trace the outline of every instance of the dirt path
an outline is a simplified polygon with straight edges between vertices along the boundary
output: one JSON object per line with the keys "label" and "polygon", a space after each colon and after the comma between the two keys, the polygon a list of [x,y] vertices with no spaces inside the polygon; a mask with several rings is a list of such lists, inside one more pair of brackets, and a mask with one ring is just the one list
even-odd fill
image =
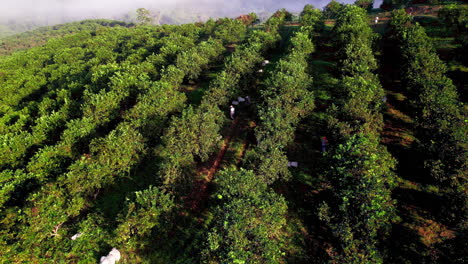
{"label": "dirt path", "polygon": [[409,148],[414,140],[410,127],[413,122],[410,117],[401,111],[397,109],[394,105],[390,103],[386,103],[387,109],[384,114],[384,128],[380,135],[382,135],[381,142],[386,145],[398,145],[402,147]]}
{"label": "dirt path", "polygon": [[238,136],[240,128],[240,119],[238,116],[232,123],[229,129],[229,134],[225,139],[221,148],[213,162],[207,167],[203,167],[199,170],[198,175],[200,176],[204,176],[204,177],[207,182],[211,182],[213,179],[214,175],[219,169],[221,165],[225,155],[231,144],[232,140]]}
{"label": "dirt path", "polygon": [[228,134],[225,138],[221,148],[217,154],[212,157],[209,161],[204,164],[202,164],[198,170],[197,175],[195,178],[194,186],[191,193],[187,196],[185,204],[186,204],[186,207],[195,212],[200,212],[202,208],[204,208],[207,201],[209,197],[210,192],[209,188],[214,176],[219,169],[223,161],[227,151],[233,139],[238,136],[240,128],[239,124],[241,119],[238,116],[231,124],[228,130]]}

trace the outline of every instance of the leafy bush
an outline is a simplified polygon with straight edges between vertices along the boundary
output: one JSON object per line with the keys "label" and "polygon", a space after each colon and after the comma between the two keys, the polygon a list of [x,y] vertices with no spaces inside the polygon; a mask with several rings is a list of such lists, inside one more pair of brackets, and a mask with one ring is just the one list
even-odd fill
{"label": "leafy bush", "polygon": [[382,257],[378,250],[378,239],[383,235],[388,235],[392,224],[395,220],[395,214],[394,201],[391,197],[391,190],[396,186],[393,172],[396,162],[386,150],[380,145],[377,137],[360,134],[351,137],[327,154],[327,163],[331,165],[326,174],[332,185],[333,191],[333,198],[327,207],[321,206],[323,211],[321,217],[331,228],[333,233],[338,240],[339,246],[339,254],[335,257],[338,262],[353,263],[357,262],[374,263],[382,263]]}
{"label": "leafy bush", "polygon": [[267,188],[267,185],[252,172],[253,171],[239,170],[223,170],[216,179],[217,189],[214,196],[218,205],[214,211],[213,225],[206,237],[206,247],[202,252],[204,261],[208,262],[231,263],[283,263],[284,254],[283,250],[285,239],[281,231],[286,224],[285,214],[287,210],[285,199]]}

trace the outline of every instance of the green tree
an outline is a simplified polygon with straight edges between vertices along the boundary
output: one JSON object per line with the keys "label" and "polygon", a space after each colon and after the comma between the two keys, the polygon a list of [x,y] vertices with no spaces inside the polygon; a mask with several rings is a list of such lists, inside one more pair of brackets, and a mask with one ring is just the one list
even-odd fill
{"label": "green tree", "polygon": [[368,18],[366,12],[361,8],[352,5],[348,5],[343,7],[337,16],[337,20],[333,30],[335,46],[338,47],[337,57],[338,61],[338,67],[343,75],[358,75],[377,69],[377,63],[372,51],[372,45],[376,35],[368,25]]}
{"label": "green tree", "polygon": [[279,179],[284,180],[288,180],[290,175],[287,166],[287,158],[283,150],[293,141],[296,126],[302,118],[308,115],[314,109],[314,98],[312,93],[308,89],[312,81],[307,72],[308,63],[307,58],[314,50],[314,46],[307,31],[303,28],[291,38],[291,45],[289,49],[289,54],[280,60],[272,74],[266,81],[265,89],[262,93],[264,104],[259,111],[259,115],[260,123],[256,130],[257,141],[259,142],[256,151],[258,155],[251,156],[258,158],[257,162],[252,162],[252,164],[258,163],[256,172],[263,177],[264,181],[270,184]]}
{"label": "green tree", "polygon": [[[143,191],[138,191],[134,193],[135,197],[127,201],[125,213],[119,216],[119,225],[116,231],[120,243],[129,251],[144,249],[150,242],[153,238],[154,235],[165,231],[161,224],[164,218],[168,216],[169,212],[173,209],[174,205],[173,198],[168,194],[155,187],[151,186]],[[163,230],[158,230],[160,228]]]}
{"label": "green tree", "polygon": [[338,255],[332,258],[341,263],[382,263],[382,257],[378,249],[379,239],[388,234],[391,228],[391,224],[396,220],[395,215],[394,201],[391,197],[391,191],[395,186],[395,176],[393,172],[396,162],[386,150],[379,143],[378,137],[360,134],[349,137],[344,143],[339,145],[327,154],[327,164],[331,165],[327,173],[327,177],[333,187],[332,200],[327,204],[321,204],[319,217],[330,226],[334,235],[339,240]]}
{"label": "green tree", "polygon": [[327,4],[324,8],[323,13],[325,18],[333,19],[336,18],[337,15],[343,6],[344,5],[340,3],[335,0],[333,0]]}
{"label": "green tree", "polygon": [[322,13],[319,9],[315,9],[313,5],[306,5],[300,15],[300,21],[303,26],[311,27],[314,28],[318,28],[319,24],[319,23],[322,19]]}
{"label": "green tree", "polygon": [[278,32],[279,28],[284,25],[286,21],[288,21],[292,20],[292,14],[283,8],[275,12],[265,23],[265,27],[267,32],[271,32],[275,33]]}
{"label": "green tree", "polygon": [[418,148],[422,162],[425,169],[423,173],[431,180],[438,184],[443,190],[443,196],[448,200],[443,209],[442,218],[450,224],[463,226],[466,220],[466,209],[467,193],[461,190],[466,189],[467,151],[467,139],[466,112],[458,100],[457,91],[451,80],[445,75],[447,68],[439,58],[432,44],[431,40],[420,25],[410,23],[410,17],[402,10],[397,10],[392,13],[393,19],[390,24],[391,28],[388,38],[397,48],[400,55],[396,61],[402,65],[400,72],[403,85],[407,90],[412,103],[412,112],[417,121],[417,134],[419,141]]}
{"label": "green tree", "polygon": [[442,8],[438,11],[438,15],[448,29],[453,29],[458,34],[465,32],[466,34],[468,23],[468,5],[464,5],[450,4],[452,5],[447,5]]}
{"label": "green tree", "polygon": [[370,11],[373,7],[374,1],[372,0],[357,0],[353,3],[356,5],[368,11]]}
{"label": "green tree", "polygon": [[145,25],[151,24],[153,21],[153,17],[152,19],[151,14],[149,10],[144,8],[139,8],[136,10],[137,16],[137,20],[140,24]]}
{"label": "green tree", "polygon": [[217,20],[217,25],[214,32],[214,37],[222,40],[224,44],[232,43],[236,43],[241,41],[246,37],[247,27],[239,20],[227,18]]}
{"label": "green tree", "polygon": [[213,196],[216,204],[212,225],[206,236],[206,246],[202,253],[202,257],[206,262],[215,263],[284,263],[284,257],[283,248],[286,241],[282,230],[286,224],[286,217],[287,206],[283,197],[268,189],[267,185],[251,171],[231,169],[222,171],[218,175],[216,181],[216,190]]}

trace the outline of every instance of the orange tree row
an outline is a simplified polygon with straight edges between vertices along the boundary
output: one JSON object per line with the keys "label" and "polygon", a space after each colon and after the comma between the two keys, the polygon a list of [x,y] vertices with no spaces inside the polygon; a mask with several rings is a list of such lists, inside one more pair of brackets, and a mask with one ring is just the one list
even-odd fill
{"label": "orange tree row", "polygon": [[[224,70],[217,74],[202,99],[200,106],[196,107],[190,106],[183,111],[181,116],[174,117],[168,129],[163,137],[163,144],[157,148],[162,161],[159,174],[162,184],[161,188],[168,190],[176,196],[182,195],[191,189],[196,161],[204,161],[212,154],[217,145],[221,126],[225,121],[223,113],[231,99],[241,92],[240,84],[249,80],[263,59],[264,53],[274,47],[279,38],[275,30],[272,34],[261,31],[252,31],[248,37],[245,44],[238,46],[231,56],[226,59]],[[144,203],[137,203],[135,209],[129,207],[132,213],[126,217],[122,217],[122,223],[117,230],[119,235],[125,238],[124,243],[126,252],[145,248],[152,235],[156,234],[160,235],[168,228],[173,225],[159,226],[164,216],[157,219],[144,216],[157,211],[156,207],[165,208],[164,204],[148,206]],[[186,248],[184,254],[179,254],[178,258],[189,258],[211,260],[218,259],[228,260],[245,259],[247,256],[225,256],[218,251],[212,251],[200,252],[201,248],[195,250],[199,256],[191,256],[187,253],[193,251]],[[221,186],[219,191],[224,192],[230,187],[233,191],[247,183],[252,184],[249,180],[257,178],[250,172],[239,172],[232,171],[219,174],[220,178],[231,177],[238,184],[234,186]],[[277,197],[273,194],[264,194],[266,186],[253,184],[259,188],[257,203],[266,203],[262,197]],[[176,245],[181,243],[180,237],[175,236],[165,243]],[[281,218],[282,214],[269,210],[270,206],[261,211]],[[266,233],[257,227],[253,229],[262,232],[261,236],[255,238],[265,243]],[[259,247],[251,254],[256,255],[261,254],[266,247]],[[235,246],[238,241],[227,239],[226,246]],[[251,215],[245,215],[244,224],[251,220]],[[165,192],[157,191],[159,197],[165,197]],[[267,254],[276,254],[281,253],[273,249]],[[156,188],[152,187],[144,192],[155,192]],[[219,220],[207,222],[213,222],[213,232]],[[284,211],[285,204],[282,199],[282,206],[278,209]],[[246,209],[253,209],[250,203]],[[276,200],[271,200],[271,204],[276,204]],[[145,219],[143,223],[138,217]],[[174,203],[179,204],[179,198]],[[199,232],[191,227],[193,232]],[[171,219],[173,223],[178,221]],[[181,241],[185,243],[190,241]]]}
{"label": "orange tree row", "polygon": [[299,30],[290,40],[290,44],[289,53],[277,63],[276,67],[264,84],[265,88],[262,92],[262,98],[263,104],[260,108],[259,113],[259,125],[256,130],[256,136],[258,144],[254,151],[249,153],[249,157],[252,161],[253,168],[257,174],[261,176],[266,183],[270,184],[279,179],[286,180],[289,178],[289,171],[287,167],[288,161],[284,151],[285,147],[293,141],[296,126],[301,119],[312,111],[314,107],[314,101],[312,93],[309,91],[312,81],[307,72],[308,64],[307,59],[314,49],[313,44],[307,31]]}
{"label": "orange tree row", "polygon": [[278,39],[276,35],[271,34],[260,31],[253,31],[244,45],[237,47],[236,51],[225,61],[225,69],[219,73],[210,85],[210,87],[202,99],[201,105],[196,109],[189,107],[183,112],[181,117],[176,117],[172,120],[172,124],[163,138],[164,145],[161,155],[163,162],[162,169],[160,175],[164,184],[171,188],[170,186],[185,181],[191,174],[191,169],[194,164],[195,158],[205,162],[209,156],[217,145],[220,129],[224,121],[222,108],[224,110],[228,104],[231,98],[235,97],[240,91],[238,87],[241,79],[255,71],[258,66],[263,59],[264,52],[272,47]]}
{"label": "orange tree row", "polygon": [[334,103],[328,110],[328,132],[331,148],[324,154],[323,165],[323,173],[330,187],[329,196],[322,201],[318,209],[318,216],[329,229],[334,238],[332,260],[341,263],[380,263],[384,260],[380,244],[387,234],[395,218],[394,207],[391,191],[394,186],[394,174],[392,170],[395,165],[395,161],[383,146],[379,145],[379,133],[382,128],[381,106],[384,93],[377,76],[371,72],[378,67],[371,48],[374,34],[368,24],[365,10],[356,6],[346,5],[339,12],[333,31],[333,43],[337,51],[338,62],[337,67],[340,81],[334,92]]}
{"label": "orange tree row", "polygon": [[59,25],[41,27],[27,32],[17,34],[3,38],[0,42],[0,56],[9,55],[17,51],[23,50],[45,44],[50,39],[81,32],[84,31],[93,30],[106,27],[115,27],[119,26],[126,27],[131,27],[135,24],[120,21],[101,19],[90,19],[77,22],[73,22]]}
{"label": "orange tree row", "polygon": [[424,168],[424,175],[431,181],[437,183],[446,201],[441,212],[442,219],[448,224],[462,226],[466,220],[467,204],[466,183],[467,163],[467,136],[466,113],[458,99],[456,88],[446,74],[447,68],[439,58],[430,39],[421,26],[412,23],[412,19],[402,10],[397,10],[392,13],[391,29],[388,36],[399,55],[397,63],[402,66],[400,72],[403,86],[407,91],[411,100],[411,109],[416,119],[418,143],[417,147],[420,160],[419,166]]}
{"label": "orange tree row", "polygon": [[[87,152],[87,146],[92,138],[99,136],[122,118],[121,112],[128,109],[136,100],[136,96],[147,92],[151,81],[159,79],[160,71],[166,72],[165,81],[176,83],[184,71],[189,78],[197,78],[201,69],[190,65],[210,58],[202,57],[208,53],[202,49],[211,43],[200,44],[200,54],[186,51],[178,60],[178,67],[172,66],[161,69],[165,64],[176,63],[175,56],[183,50],[193,47],[199,35],[206,31],[212,34],[214,29],[199,28],[191,24],[170,29],[155,30],[148,28],[114,30],[92,38],[87,33],[83,45],[87,48],[81,49],[77,43],[83,43],[73,37],[64,39],[54,45],[26,52],[37,59],[36,53],[42,54],[49,62],[48,70],[44,70],[44,76],[55,75],[59,78],[68,78],[55,85],[53,78],[45,78],[44,82],[48,83],[45,97],[38,105],[36,101],[30,101],[29,105],[18,111],[3,115],[4,132],[1,137],[2,145],[0,158],[0,168],[7,169],[26,168],[42,181],[56,175],[74,159]],[[25,57],[19,54],[6,60],[10,69],[24,70],[25,68],[35,70],[34,66],[25,66],[14,64],[16,56],[21,59]],[[59,49],[62,46],[73,45],[82,56],[69,52],[69,48]],[[4,81],[12,87],[17,74],[11,74]],[[83,76],[78,82],[76,78],[68,79],[71,73],[69,69]],[[154,122],[154,126],[146,126],[148,136],[159,124]],[[22,117],[12,124],[12,118],[20,114],[28,122],[22,122]],[[49,53],[60,50],[60,59]],[[125,61],[118,62],[117,57],[123,57],[127,53]],[[127,52],[118,51],[127,45]],[[23,115],[19,112],[31,112],[31,115]],[[157,54],[151,54],[147,51],[155,50]],[[9,180],[6,175],[4,180],[5,184]],[[81,88],[72,90],[71,86]],[[17,90],[27,89],[20,86]],[[40,113],[34,115],[38,108]],[[68,89],[60,88],[68,85]],[[10,188],[15,184],[9,183]],[[11,91],[12,96],[17,95]],[[95,56],[89,54],[101,54]],[[139,113],[127,113],[133,115]],[[72,119],[77,116],[81,118]]]}
{"label": "orange tree row", "polygon": [[298,120],[313,108],[313,99],[311,94],[308,90],[311,80],[306,74],[307,58],[313,50],[313,45],[307,33],[303,31],[299,31],[291,38],[288,53],[278,64],[267,80],[263,91],[259,114],[260,123],[257,132],[259,143],[255,152],[250,152],[251,159],[250,163],[254,170],[234,169],[228,169],[219,173],[215,179],[216,189],[212,197],[213,217],[204,236],[205,247],[201,252],[202,259],[207,262],[220,263],[246,263],[250,261],[261,263],[283,263],[287,259],[286,250],[290,241],[284,229],[287,221],[286,216],[288,207],[284,198],[275,192],[268,185],[287,173],[287,159],[282,149],[290,142],[294,127]]}

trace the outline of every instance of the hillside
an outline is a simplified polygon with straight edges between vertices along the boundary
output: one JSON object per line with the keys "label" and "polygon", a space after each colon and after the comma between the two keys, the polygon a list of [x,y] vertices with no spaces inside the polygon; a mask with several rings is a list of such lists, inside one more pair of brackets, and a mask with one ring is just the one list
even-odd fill
{"label": "hillside", "polygon": [[134,24],[110,20],[83,20],[83,21],[44,27],[7,37],[1,38],[0,41],[0,56],[12,54],[13,52],[26,49],[45,44],[50,39],[81,32],[84,31],[95,31],[99,28],[106,27],[117,27],[115,26],[129,27],[134,26]]}
{"label": "hillside", "polygon": [[460,263],[466,258],[467,210],[467,157],[466,58],[460,55],[466,47],[466,6],[446,6],[429,15],[402,9],[377,13],[350,4],[322,11],[307,4],[298,18],[282,8],[261,24],[245,16],[238,20],[227,18],[183,25],[137,25],[105,20],[90,20],[43,28],[4,40],[0,48],[0,249],[0,263],[98,263],[117,258],[119,263]]}

